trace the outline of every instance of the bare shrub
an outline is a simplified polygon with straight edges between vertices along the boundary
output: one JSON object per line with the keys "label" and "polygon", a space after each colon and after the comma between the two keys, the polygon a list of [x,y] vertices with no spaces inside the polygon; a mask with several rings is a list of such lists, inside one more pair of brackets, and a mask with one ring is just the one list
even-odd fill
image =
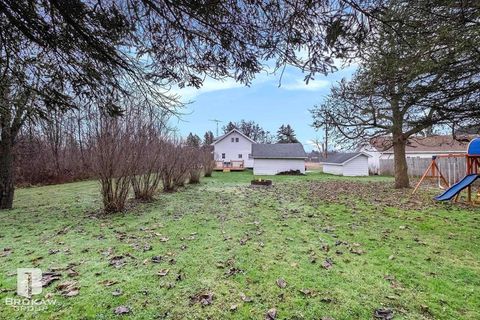
{"label": "bare shrub", "polygon": [[158,189],[159,185],[162,180],[162,169],[166,159],[164,153],[170,151],[166,147],[167,143],[164,140],[163,136],[167,131],[166,122],[169,116],[160,110],[152,109],[137,108],[131,111],[135,122],[130,132],[133,137],[134,143],[133,149],[135,166],[132,175],[132,188],[136,199],[145,201],[149,201],[153,200],[154,195]]}
{"label": "bare shrub", "polygon": [[124,209],[129,192],[134,168],[134,160],[132,151],[133,143],[127,127],[128,120],[119,118],[113,118],[106,116],[100,116],[99,122],[96,132],[96,143],[92,157],[93,166],[101,185],[101,191],[104,208],[105,213],[119,212]]}
{"label": "bare shrub", "polygon": [[150,201],[153,200],[154,195],[157,190],[162,179],[161,173],[162,165],[162,153],[164,150],[164,144],[153,128],[149,127],[143,127],[136,130],[133,140],[134,140],[134,144],[133,149],[135,166],[132,173],[132,187],[134,194],[136,200]]}
{"label": "bare shrub", "polygon": [[176,146],[174,142],[169,141],[164,144],[164,150],[162,159],[161,174],[162,181],[163,187],[163,191],[167,192],[171,192],[176,190],[177,185],[176,184],[177,178],[178,164],[181,160],[181,154],[178,147]]}
{"label": "bare shrub", "polygon": [[215,164],[212,151],[210,146],[202,147],[200,151],[200,157],[205,177],[211,177],[215,166]]}
{"label": "bare shrub", "polygon": [[54,112],[50,119],[39,119],[35,121],[27,121],[18,135],[14,150],[15,154],[15,185],[36,185],[71,182],[90,178],[95,175],[87,159],[90,152],[90,146],[86,140],[84,114],[76,110],[72,110],[64,113]]}
{"label": "bare shrub", "polygon": [[195,184],[200,182],[202,171],[202,157],[201,159],[202,152],[200,148],[196,147],[185,147],[184,150],[184,157],[188,164],[189,179],[188,179],[190,184]]}
{"label": "bare shrub", "polygon": [[176,145],[177,160],[175,164],[174,177],[174,184],[176,188],[184,186],[187,181],[189,177],[190,167],[190,161],[186,147],[182,147],[182,143],[178,143],[180,144]]}

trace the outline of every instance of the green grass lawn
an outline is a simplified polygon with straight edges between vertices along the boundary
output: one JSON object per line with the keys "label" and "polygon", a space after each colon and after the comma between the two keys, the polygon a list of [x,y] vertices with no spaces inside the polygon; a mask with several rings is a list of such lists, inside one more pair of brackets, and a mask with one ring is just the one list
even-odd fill
{"label": "green grass lawn", "polygon": [[[410,196],[411,190],[399,191],[392,189],[392,179],[383,177],[339,178],[314,172],[303,176],[275,176],[273,188],[250,188],[251,172],[214,173],[214,178],[204,178],[201,184],[187,187],[176,193],[159,194],[155,202],[135,205],[129,212],[106,217],[98,214],[101,205],[97,182],[83,182],[17,190],[14,210],[0,212],[0,319],[263,319],[269,309],[276,308],[276,319],[372,319],[376,309],[392,310],[396,319],[480,319],[480,216],[478,209],[460,205],[434,203],[431,198],[438,190],[423,190],[415,197]],[[56,300],[44,311],[17,311],[5,304],[5,298],[16,298],[16,268],[35,267],[60,274],[61,278],[47,286],[35,299]],[[79,293],[65,298],[58,286],[68,280]],[[117,316],[114,311],[119,306],[129,307],[130,313]]]}

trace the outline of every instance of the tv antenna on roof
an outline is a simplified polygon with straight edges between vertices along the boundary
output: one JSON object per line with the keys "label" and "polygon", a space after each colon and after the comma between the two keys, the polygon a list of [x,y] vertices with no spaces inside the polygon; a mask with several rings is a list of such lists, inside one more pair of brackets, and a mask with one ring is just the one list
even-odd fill
{"label": "tv antenna on roof", "polygon": [[219,135],[219,123],[223,122],[223,121],[216,119],[210,119],[209,121],[215,122],[216,124],[216,137],[220,136]]}

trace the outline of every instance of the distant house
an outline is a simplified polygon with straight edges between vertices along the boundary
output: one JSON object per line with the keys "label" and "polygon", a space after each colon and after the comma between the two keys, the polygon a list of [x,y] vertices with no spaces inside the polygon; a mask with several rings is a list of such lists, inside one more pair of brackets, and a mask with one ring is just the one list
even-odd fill
{"label": "distant house", "polygon": [[229,132],[217,138],[212,144],[214,148],[214,160],[217,161],[227,162],[238,161],[243,161],[244,167],[249,168],[253,168],[253,158],[251,157],[252,149],[252,145],[256,142],[251,139],[237,129],[234,129]]}
{"label": "distant house", "polygon": [[335,153],[331,155],[326,159],[322,162],[323,166],[323,172],[331,174],[347,176],[368,176],[369,174],[368,160],[370,156],[363,152],[356,152],[352,153]]}
{"label": "distant house", "polygon": [[[413,137],[407,141],[406,150],[406,157],[430,158],[434,155],[450,154],[455,153],[466,153],[469,141],[474,138],[471,136],[463,136],[453,140],[452,136],[436,135],[435,136],[419,137]],[[377,137],[379,138],[372,139],[370,144],[359,149],[359,151],[366,153],[370,155],[369,162],[369,169],[372,174],[378,174],[380,170],[380,160],[385,159],[395,159],[390,137]]]}
{"label": "distant house", "polygon": [[282,143],[278,144],[252,144],[252,155],[254,162],[253,166],[254,170],[254,175],[274,175],[278,173],[293,170],[298,170],[301,174],[305,173],[305,159],[307,157],[302,144],[298,143]]}

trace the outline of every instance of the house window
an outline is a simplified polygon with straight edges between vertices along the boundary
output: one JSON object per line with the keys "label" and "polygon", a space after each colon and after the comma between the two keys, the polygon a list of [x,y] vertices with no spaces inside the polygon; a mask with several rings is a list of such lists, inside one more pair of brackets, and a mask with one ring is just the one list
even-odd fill
{"label": "house window", "polygon": [[235,142],[239,142],[239,138],[235,138]]}
{"label": "house window", "polygon": [[225,159],[225,153],[222,153],[221,157],[223,158],[221,159]]}
{"label": "house window", "polygon": [[234,142],[234,138],[232,136],[231,141],[232,142]]}
{"label": "house window", "polygon": [[250,154],[248,154],[248,159],[251,159],[252,157],[252,155]]}
{"label": "house window", "polygon": [[242,159],[242,154],[238,154],[238,158],[241,159]]}

